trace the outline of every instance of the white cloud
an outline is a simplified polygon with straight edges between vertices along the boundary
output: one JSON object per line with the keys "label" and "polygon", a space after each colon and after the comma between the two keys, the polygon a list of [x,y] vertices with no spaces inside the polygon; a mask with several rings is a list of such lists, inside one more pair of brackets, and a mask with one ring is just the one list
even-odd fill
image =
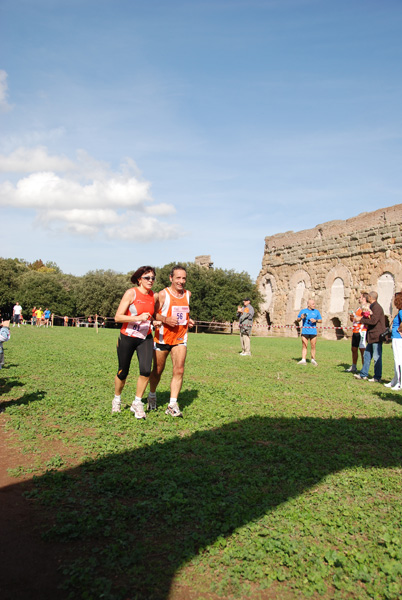
{"label": "white cloud", "polygon": [[176,239],[182,235],[177,226],[164,224],[152,217],[141,217],[123,226],[106,227],[105,233],[109,238],[120,239],[135,242],[140,242],[156,240],[163,240]]}
{"label": "white cloud", "polygon": [[9,156],[0,154],[0,172],[18,172],[25,173],[50,170],[53,171],[69,171],[74,169],[74,162],[63,156],[52,156],[47,153],[47,147],[39,146],[34,148],[19,147],[8,155]]}
{"label": "white cloud", "polygon": [[4,70],[0,70],[0,111],[4,112],[9,110],[11,109],[11,105],[9,105],[7,100],[8,94],[7,74]]}
{"label": "white cloud", "polygon": [[35,222],[43,228],[86,236],[104,235],[111,239],[120,239],[136,241],[150,241],[154,239],[174,239],[181,235],[176,226],[164,222],[156,217],[166,217],[175,213],[175,207],[166,203],[154,204],[150,191],[151,184],[142,178],[133,160],[127,158],[118,172],[112,172],[107,164],[96,160],[82,150],[78,151],[76,162],[64,156],[50,155],[46,147],[40,146],[33,148],[21,147],[7,155],[0,155],[0,172],[24,172],[28,174],[15,182],[9,180],[0,183],[0,206],[8,206],[18,210],[30,209],[35,211]]}
{"label": "white cloud", "polygon": [[170,204],[165,203],[161,203],[157,205],[153,205],[146,207],[146,212],[151,215],[158,216],[165,216],[173,214],[177,211],[176,210],[174,206]]}

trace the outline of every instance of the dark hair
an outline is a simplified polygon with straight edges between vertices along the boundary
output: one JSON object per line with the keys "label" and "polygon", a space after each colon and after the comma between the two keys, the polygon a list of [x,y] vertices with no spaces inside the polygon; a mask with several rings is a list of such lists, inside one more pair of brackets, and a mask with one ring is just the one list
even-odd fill
{"label": "dark hair", "polygon": [[402,308],[402,292],[399,292],[395,294],[394,301],[395,307],[399,310],[401,310]]}
{"label": "dark hair", "polygon": [[139,285],[139,281],[143,275],[149,272],[152,272],[156,277],[156,274],[155,269],[151,266],[141,266],[135,271],[131,277],[131,282],[134,284]]}
{"label": "dark hair", "polygon": [[175,271],[179,270],[183,270],[187,273],[186,268],[179,264],[177,264],[171,269],[170,276],[173,277]]}
{"label": "dark hair", "polygon": [[370,301],[368,300],[369,294],[367,292],[363,291],[361,291],[360,294],[366,301],[366,302]]}

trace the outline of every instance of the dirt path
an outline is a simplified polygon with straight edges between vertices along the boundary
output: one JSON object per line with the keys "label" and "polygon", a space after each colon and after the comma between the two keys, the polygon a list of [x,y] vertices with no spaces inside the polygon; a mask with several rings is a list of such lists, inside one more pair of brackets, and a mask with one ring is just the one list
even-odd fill
{"label": "dirt path", "polygon": [[60,589],[61,575],[59,568],[62,563],[65,550],[61,545],[42,541],[41,534],[46,516],[28,499],[22,494],[33,487],[29,478],[14,478],[9,475],[8,469],[29,463],[29,458],[18,451],[11,434],[5,431],[6,416],[0,413],[0,535],[1,539],[0,550],[0,587],[2,600],[55,600],[62,600],[68,596]]}

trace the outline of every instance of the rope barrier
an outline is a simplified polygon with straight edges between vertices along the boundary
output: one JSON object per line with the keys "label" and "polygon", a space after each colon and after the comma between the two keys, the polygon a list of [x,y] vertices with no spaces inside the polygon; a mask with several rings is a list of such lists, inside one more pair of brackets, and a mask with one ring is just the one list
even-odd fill
{"label": "rope barrier", "polygon": [[[292,324],[288,325],[280,325],[268,324],[264,325],[260,324],[253,324],[252,328],[253,330],[257,329],[278,330],[282,329],[293,330],[308,329],[324,331],[325,330],[330,330],[334,331],[338,330],[347,331],[353,331],[353,326],[320,326],[320,325],[309,327],[301,325]],[[232,328],[230,329],[241,330],[238,321],[228,322],[203,321],[194,321],[194,325],[208,328],[223,329]],[[100,321],[104,322],[109,321],[114,321],[114,317],[102,316],[97,316],[93,322],[87,322],[84,314],[83,316],[68,317],[68,320],[77,323],[81,322],[90,325],[99,325]],[[53,318],[57,318],[64,321],[65,316],[53,314]]]}

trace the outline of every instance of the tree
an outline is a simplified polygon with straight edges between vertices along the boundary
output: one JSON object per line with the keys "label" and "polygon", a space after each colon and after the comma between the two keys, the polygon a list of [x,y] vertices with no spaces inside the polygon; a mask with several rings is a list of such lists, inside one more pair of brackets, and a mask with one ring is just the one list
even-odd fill
{"label": "tree", "polygon": [[76,302],[75,296],[71,289],[67,286],[63,284],[63,280],[59,274],[27,270],[19,279],[18,292],[20,304],[22,305],[24,316],[30,316],[31,310],[34,306],[45,308],[49,308],[52,312],[59,316],[75,314]]}
{"label": "tree", "polygon": [[75,293],[77,301],[77,314],[85,316],[93,315],[97,314],[101,316],[113,316],[125,291],[132,286],[129,275],[123,275],[111,270],[97,270],[89,272],[78,279],[75,288]]}
{"label": "tree", "polygon": [[[233,270],[215,269],[207,269],[194,263],[182,263],[187,271],[187,282],[186,287],[192,292],[191,303],[191,315],[194,320],[210,322],[214,321],[223,322],[235,320],[238,306],[246,296],[250,298],[257,314],[262,299],[260,293],[248,274],[244,272],[238,273]],[[175,263],[171,263],[157,270],[157,277],[155,289],[159,290],[170,285],[169,274]]]}
{"label": "tree", "polygon": [[19,281],[22,274],[28,270],[27,266],[21,261],[17,259],[8,259],[0,258],[0,271],[1,275],[0,282],[0,305],[3,318],[6,314],[10,315],[12,312],[12,308],[17,300],[21,303],[21,298],[17,297],[19,293]]}

